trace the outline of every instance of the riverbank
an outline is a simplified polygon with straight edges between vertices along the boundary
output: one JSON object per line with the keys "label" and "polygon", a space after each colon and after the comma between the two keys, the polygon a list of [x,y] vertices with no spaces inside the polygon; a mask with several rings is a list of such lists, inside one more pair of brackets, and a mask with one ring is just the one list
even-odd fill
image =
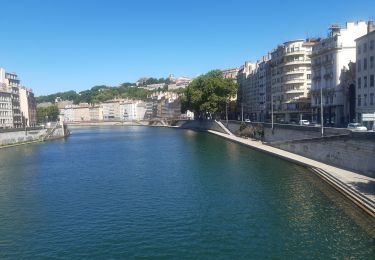
{"label": "riverbank", "polygon": [[48,128],[36,127],[32,128],[20,129],[8,129],[0,131],[0,149],[23,145],[38,143],[44,142],[46,141],[64,138],[69,135],[69,131],[66,126],[55,125],[54,127]]}
{"label": "riverbank", "polygon": [[253,149],[267,153],[306,167],[310,169],[314,172],[321,178],[362,209],[371,216],[375,218],[375,196],[374,192],[375,188],[375,178],[368,177],[360,174],[329,165],[289,152],[273,147],[264,144],[260,141],[250,140],[252,139],[246,139],[231,135],[226,134],[211,130],[206,131],[210,133],[222,137],[226,139],[249,147]]}

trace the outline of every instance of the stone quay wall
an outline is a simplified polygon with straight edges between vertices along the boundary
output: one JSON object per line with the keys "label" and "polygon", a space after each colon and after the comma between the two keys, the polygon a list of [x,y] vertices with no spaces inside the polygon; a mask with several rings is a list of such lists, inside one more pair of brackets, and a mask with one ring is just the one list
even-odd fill
{"label": "stone quay wall", "polygon": [[67,135],[67,129],[64,125],[64,127],[58,127],[52,131],[52,128],[44,128],[40,127],[16,129],[0,129],[0,147],[4,147],[13,145],[30,143],[33,142],[45,141],[46,140],[62,138]]}

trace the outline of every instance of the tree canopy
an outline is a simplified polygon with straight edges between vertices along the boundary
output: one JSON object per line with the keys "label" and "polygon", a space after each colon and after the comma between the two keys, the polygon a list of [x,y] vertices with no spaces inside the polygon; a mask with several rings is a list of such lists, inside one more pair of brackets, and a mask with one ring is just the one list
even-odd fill
{"label": "tree canopy", "polygon": [[182,112],[189,110],[193,111],[197,116],[204,116],[208,114],[212,116],[216,116],[225,111],[226,104],[228,104],[229,100],[236,95],[237,89],[237,84],[231,79],[224,78],[222,72],[219,70],[214,70],[200,76],[192,81],[187,87],[184,92],[181,102],[182,106]]}
{"label": "tree canopy", "polygon": [[76,104],[83,102],[86,103],[98,103],[116,98],[124,98],[145,100],[152,92],[143,88],[136,87],[130,83],[124,83],[117,87],[110,87],[105,85],[95,86],[89,90],[85,90],[78,93],[74,91],[62,92],[44,96],[40,96],[36,98],[38,103],[46,102],[50,102],[54,103],[56,98],[59,97],[63,100],[67,100],[72,101]]}
{"label": "tree canopy", "polygon": [[57,106],[50,106],[48,107],[41,107],[37,108],[37,119],[38,123],[42,123],[50,121],[57,121],[59,113],[59,110]]}

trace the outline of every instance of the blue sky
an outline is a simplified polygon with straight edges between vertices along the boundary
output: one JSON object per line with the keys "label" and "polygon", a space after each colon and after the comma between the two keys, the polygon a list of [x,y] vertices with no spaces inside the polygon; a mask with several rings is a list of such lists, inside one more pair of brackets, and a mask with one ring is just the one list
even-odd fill
{"label": "blue sky", "polygon": [[33,89],[36,95],[48,94],[60,91],[89,89],[93,86],[102,84],[117,85],[123,82],[133,82],[142,76],[165,77],[172,73],[178,76],[196,76],[212,69],[220,69],[240,66],[247,60],[256,60],[279,43],[296,38],[319,37],[327,35],[327,28],[334,23],[343,24],[347,21],[366,20],[375,16],[375,1],[366,0],[352,1],[347,0],[335,1],[324,0],[304,1],[261,1],[239,0],[235,1],[207,0],[173,1],[159,0],[63,0],[0,0],[0,22],[1,26],[0,57],[0,67],[19,74],[23,84]]}

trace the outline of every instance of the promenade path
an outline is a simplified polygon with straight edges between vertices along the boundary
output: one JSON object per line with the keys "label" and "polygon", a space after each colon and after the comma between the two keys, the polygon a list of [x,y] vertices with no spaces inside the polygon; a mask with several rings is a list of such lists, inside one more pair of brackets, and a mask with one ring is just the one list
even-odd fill
{"label": "promenade path", "polygon": [[264,144],[261,141],[243,138],[218,132],[209,129],[208,132],[247,146],[252,148],[287,160],[292,162],[309,168],[315,172],[320,177],[326,181],[345,196],[351,200],[369,214],[373,217],[375,217],[375,178],[373,178],[360,174],[333,166],[289,152]]}

